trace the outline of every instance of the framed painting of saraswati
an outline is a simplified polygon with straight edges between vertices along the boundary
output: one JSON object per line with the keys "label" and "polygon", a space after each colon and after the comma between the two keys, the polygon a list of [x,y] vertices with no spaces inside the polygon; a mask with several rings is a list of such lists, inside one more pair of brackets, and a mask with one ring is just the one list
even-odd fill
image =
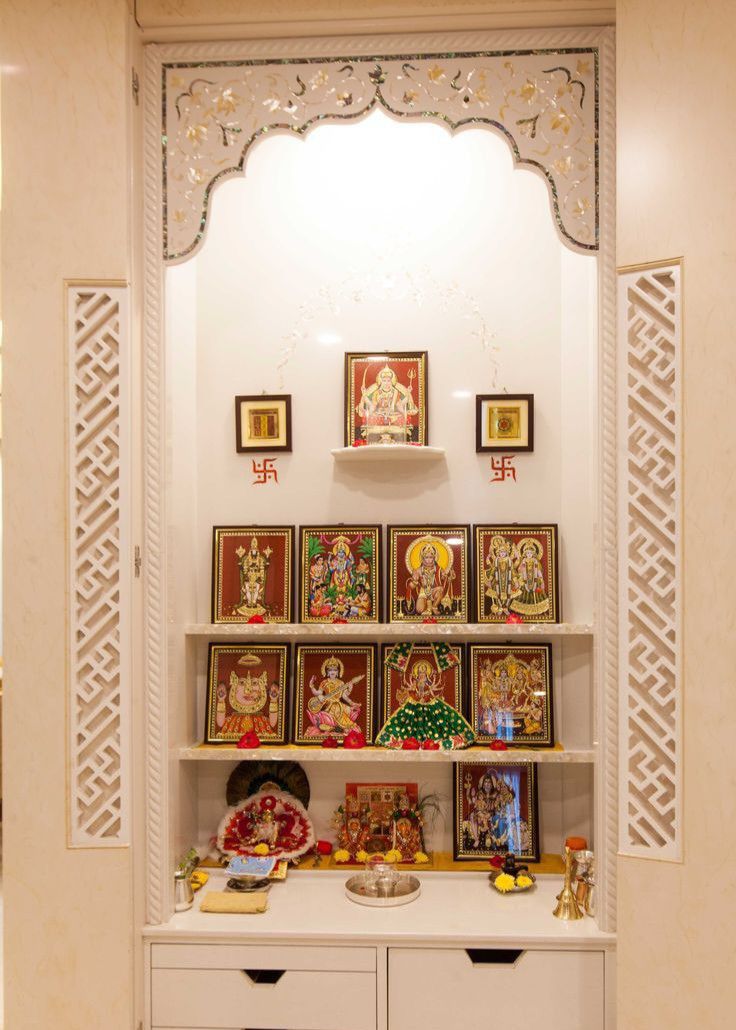
{"label": "framed painting of saraswati", "polygon": [[255,617],[266,622],[287,623],[292,622],[294,526],[224,526],[213,528],[212,617],[213,623],[244,623]]}
{"label": "framed painting of saraswati", "polygon": [[427,393],[427,351],[415,352],[345,353],[345,446],[401,444],[428,445]]}
{"label": "framed painting of saraswati", "polygon": [[512,616],[526,623],[556,623],[560,621],[558,574],[558,537],[556,525],[478,525],[474,526],[475,576],[475,594],[477,621],[481,623],[504,623]]}
{"label": "framed painting of saraswati", "polygon": [[491,644],[468,645],[468,709],[465,715],[472,726],[479,744],[488,744],[495,740],[502,740],[510,747],[516,746],[544,748],[554,747],[551,644]]}
{"label": "framed painting of saraswati", "polygon": [[352,731],[360,731],[368,744],[374,743],[376,707],[375,697],[377,645],[321,644],[298,644],[296,650],[296,672],[294,688],[294,729],[292,742],[296,744],[319,744],[328,737],[333,737],[339,741]]}
{"label": "framed painting of saraswati", "polygon": [[352,623],[376,623],[380,621],[382,604],[381,557],[381,526],[334,525],[330,526],[300,526],[300,620],[305,623],[329,623],[337,621]]}
{"label": "framed painting of saraswati", "polygon": [[390,622],[421,622],[431,620],[441,623],[465,623],[470,621],[470,598],[469,593],[470,569],[469,526],[437,526],[389,526],[389,592]]}
{"label": "framed painting of saraswati", "polygon": [[454,767],[454,809],[453,853],[456,861],[483,860],[512,851],[517,858],[535,862],[540,859],[536,767],[531,761],[515,764],[490,764],[458,762]]}
{"label": "framed painting of saraswati", "polygon": [[247,732],[255,732],[264,744],[280,745],[286,743],[288,729],[287,692],[289,669],[289,646],[285,644],[259,645],[235,645],[211,643],[209,647],[205,743],[235,743]]}

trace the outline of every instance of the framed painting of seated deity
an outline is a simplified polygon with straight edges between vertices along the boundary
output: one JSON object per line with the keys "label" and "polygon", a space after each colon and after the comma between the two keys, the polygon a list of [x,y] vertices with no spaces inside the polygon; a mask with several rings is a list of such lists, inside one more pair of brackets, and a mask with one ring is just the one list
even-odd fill
{"label": "framed painting of seated deity", "polygon": [[[443,661],[438,660],[432,644],[417,643],[410,645],[397,645],[387,643],[382,645],[383,687],[382,692],[382,721],[386,722],[405,701],[427,706],[439,698],[460,713],[462,707],[463,651],[462,645],[449,645]],[[400,655],[399,661],[394,659],[398,651]],[[410,652],[403,661],[403,653]]]}
{"label": "framed painting of seated deity", "polygon": [[507,525],[478,525],[474,526],[475,592],[477,621],[481,623],[497,623],[520,621],[527,623],[556,623],[560,621],[558,574],[558,537],[556,525],[523,525],[514,523]]}
{"label": "framed painting of seated deity", "polygon": [[492,644],[468,645],[468,708],[466,715],[475,733],[477,744],[488,744],[496,740],[502,740],[510,747],[550,748],[554,747],[551,644]]}
{"label": "framed painting of seated deity", "polygon": [[540,859],[536,767],[534,763],[494,764],[457,762],[454,767],[454,857],[456,861],[483,860],[512,851],[517,858],[535,862]]}
{"label": "framed painting of seated deity", "polygon": [[300,526],[300,620],[305,623],[378,623],[382,613],[381,544],[381,526],[375,526],[339,525],[327,526]]}
{"label": "framed painting of seated deity", "polygon": [[470,621],[470,566],[469,525],[443,525],[439,526],[389,526],[389,590],[390,622],[410,622],[465,623]]}
{"label": "framed painting of seated deity", "polygon": [[236,743],[246,732],[255,732],[263,744],[280,745],[286,743],[288,729],[287,688],[289,673],[289,646],[285,644],[248,645],[211,643],[209,647],[205,739],[206,743]]}
{"label": "framed painting of seated deity", "polygon": [[296,669],[294,689],[292,742],[301,745],[317,745],[331,736],[339,742],[352,730],[362,733],[367,744],[373,744],[375,735],[377,645],[323,644],[298,644],[296,650]]}
{"label": "framed painting of seated deity", "polygon": [[428,444],[427,379],[427,351],[415,352],[351,353],[345,354],[345,446],[414,444],[423,446]]}
{"label": "framed painting of seated deity", "polygon": [[225,526],[213,528],[212,619],[213,623],[244,623],[250,620],[279,623],[292,622],[294,526]]}

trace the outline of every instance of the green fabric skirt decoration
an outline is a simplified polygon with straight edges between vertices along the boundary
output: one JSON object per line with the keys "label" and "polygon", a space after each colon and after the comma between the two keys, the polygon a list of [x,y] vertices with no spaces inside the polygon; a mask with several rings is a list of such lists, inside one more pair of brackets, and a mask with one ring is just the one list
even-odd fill
{"label": "green fabric skirt decoration", "polygon": [[414,738],[421,743],[427,740],[437,741],[444,750],[462,749],[475,743],[475,736],[471,726],[458,711],[441,698],[426,703],[407,701],[397,709],[384,725],[376,739],[377,745],[392,748],[401,748],[403,741],[410,738]]}

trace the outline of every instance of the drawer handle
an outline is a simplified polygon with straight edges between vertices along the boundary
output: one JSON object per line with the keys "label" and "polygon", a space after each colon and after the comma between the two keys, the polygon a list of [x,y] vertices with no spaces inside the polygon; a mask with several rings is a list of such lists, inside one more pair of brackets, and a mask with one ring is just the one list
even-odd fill
{"label": "drawer handle", "polygon": [[464,950],[474,965],[489,965],[493,964],[506,965],[512,965],[516,963],[519,958],[524,952],[519,949],[479,949],[472,948]]}
{"label": "drawer handle", "polygon": [[275,984],[282,978],[286,971],[275,969],[243,969],[242,972],[255,984]]}

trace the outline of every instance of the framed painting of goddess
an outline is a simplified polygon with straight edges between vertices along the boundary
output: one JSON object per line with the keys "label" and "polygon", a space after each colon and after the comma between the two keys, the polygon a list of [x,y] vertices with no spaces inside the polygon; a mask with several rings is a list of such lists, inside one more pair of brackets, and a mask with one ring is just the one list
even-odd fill
{"label": "framed painting of goddess", "polygon": [[255,618],[265,622],[286,623],[292,622],[294,526],[226,526],[213,528],[212,623],[243,623]]}
{"label": "framed painting of goddess", "polygon": [[551,644],[469,644],[468,649],[468,702],[466,716],[471,724],[479,744],[488,744],[495,740],[502,740],[510,747],[516,746],[544,748],[554,747]]}
{"label": "framed painting of goddess", "polygon": [[462,645],[448,645],[450,661],[442,663],[445,667],[439,667],[432,644],[414,644],[403,668],[386,661],[396,650],[395,645],[388,643],[382,645],[383,688],[382,693],[382,722],[386,721],[407,701],[419,704],[428,704],[439,698],[460,713],[462,706]]}
{"label": "framed painting of goddess", "polygon": [[352,623],[377,623],[381,620],[382,598],[381,561],[381,526],[334,525],[330,526],[300,526],[300,620],[305,623],[329,623],[338,621]]}
{"label": "framed painting of goddess", "polygon": [[536,862],[540,859],[536,767],[532,762],[513,764],[491,764],[458,762],[454,767],[454,840],[453,853],[456,861],[484,860],[511,851],[518,858]]}
{"label": "framed painting of goddess", "polygon": [[469,593],[470,571],[469,527],[465,525],[453,526],[389,526],[389,596],[390,622],[412,622],[465,623],[470,621],[470,600]]}
{"label": "framed painting of goddess", "polygon": [[292,742],[301,745],[319,744],[329,736],[339,741],[352,731],[358,731],[364,735],[367,744],[373,744],[375,734],[377,645],[321,644],[298,644],[296,650],[296,672],[294,688],[294,728]]}
{"label": "framed painting of goddess", "polygon": [[279,745],[286,743],[288,720],[286,708],[289,667],[289,648],[287,644],[235,645],[211,643],[209,647],[205,739],[206,743],[235,743],[247,732],[255,732],[263,744]]}
{"label": "framed painting of goddess", "polygon": [[500,623],[520,620],[526,623],[556,623],[560,621],[558,574],[558,534],[556,525],[478,525],[474,526],[475,562],[475,593],[477,620],[481,623]]}
{"label": "framed painting of goddess", "polygon": [[416,352],[350,353],[345,354],[345,446],[400,444],[428,445],[427,393],[427,351]]}

